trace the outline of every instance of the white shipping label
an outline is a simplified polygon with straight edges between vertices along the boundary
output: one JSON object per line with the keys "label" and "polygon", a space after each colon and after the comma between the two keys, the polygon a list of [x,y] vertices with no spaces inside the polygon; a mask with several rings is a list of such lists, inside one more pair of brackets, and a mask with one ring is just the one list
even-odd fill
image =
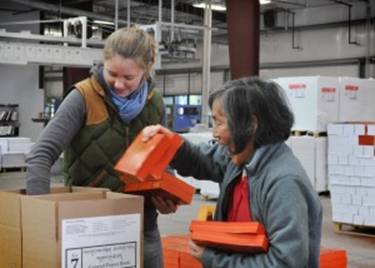
{"label": "white shipping label", "polygon": [[320,90],[322,99],[326,101],[327,102],[333,102],[335,101],[336,89],[335,87],[321,87],[321,89]]}
{"label": "white shipping label", "polygon": [[62,268],[96,268],[115,267],[117,268],[140,267],[140,229],[141,219],[140,214],[128,214],[126,215],[121,215],[97,217],[85,218],[67,219],[62,221],[62,234],[61,238],[62,258]]}
{"label": "white shipping label", "polygon": [[292,84],[288,84],[289,91],[289,95],[290,97],[299,98],[305,98],[306,86],[306,84],[302,83],[290,83]]}

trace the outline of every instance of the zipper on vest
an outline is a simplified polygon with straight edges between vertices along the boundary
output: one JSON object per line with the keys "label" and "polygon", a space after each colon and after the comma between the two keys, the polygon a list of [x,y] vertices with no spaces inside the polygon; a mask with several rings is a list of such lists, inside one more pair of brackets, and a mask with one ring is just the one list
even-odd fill
{"label": "zipper on vest", "polygon": [[126,143],[125,144],[127,149],[129,146],[129,127],[127,127],[129,126],[125,127]]}

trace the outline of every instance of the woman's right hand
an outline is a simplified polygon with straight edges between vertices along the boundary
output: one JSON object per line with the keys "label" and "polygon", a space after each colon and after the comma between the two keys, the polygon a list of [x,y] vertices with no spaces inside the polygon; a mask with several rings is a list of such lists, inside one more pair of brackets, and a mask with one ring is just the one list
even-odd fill
{"label": "woman's right hand", "polygon": [[153,125],[145,127],[142,131],[143,135],[143,137],[142,141],[146,142],[147,141],[157,134],[159,133],[168,135],[172,135],[173,133],[173,132],[159,124],[157,125]]}

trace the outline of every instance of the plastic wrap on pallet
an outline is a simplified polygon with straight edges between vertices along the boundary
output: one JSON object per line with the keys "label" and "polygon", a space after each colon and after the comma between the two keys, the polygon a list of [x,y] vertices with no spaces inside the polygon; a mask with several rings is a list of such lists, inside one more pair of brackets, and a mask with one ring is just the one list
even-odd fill
{"label": "plastic wrap on pallet", "polygon": [[352,123],[340,123],[330,124],[328,128],[328,163],[329,179],[332,207],[332,220],[338,223],[351,224],[357,226],[375,226],[375,157],[374,153],[375,145],[375,137],[371,131],[375,125],[367,122],[354,122]]}

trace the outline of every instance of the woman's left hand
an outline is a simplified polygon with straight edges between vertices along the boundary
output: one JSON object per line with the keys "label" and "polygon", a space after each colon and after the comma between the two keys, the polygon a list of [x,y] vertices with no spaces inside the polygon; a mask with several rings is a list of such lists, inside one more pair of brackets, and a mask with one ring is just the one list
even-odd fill
{"label": "woman's left hand", "polygon": [[152,195],[151,198],[152,201],[157,210],[162,214],[167,214],[174,213],[176,212],[178,208],[178,204],[177,204],[173,201],[169,199],[166,199],[160,196],[156,195]]}
{"label": "woman's left hand", "polygon": [[199,260],[201,260],[203,253],[205,248],[203,247],[201,247],[197,245],[191,240],[189,241],[190,253],[191,255]]}

